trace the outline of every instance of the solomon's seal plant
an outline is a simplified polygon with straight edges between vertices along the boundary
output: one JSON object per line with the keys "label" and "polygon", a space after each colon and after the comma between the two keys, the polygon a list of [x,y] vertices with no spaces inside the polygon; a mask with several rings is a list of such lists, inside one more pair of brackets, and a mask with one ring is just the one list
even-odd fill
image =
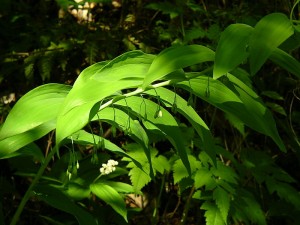
{"label": "solomon's seal plant", "polygon": [[[79,223],[92,225],[109,223],[103,209],[112,209],[128,222],[124,193],[140,193],[143,188],[152,181],[160,183],[156,202],[160,202],[168,179],[173,181],[172,187],[178,196],[178,206],[185,200],[181,223],[186,223],[189,206],[194,204],[205,218],[207,225],[246,224],[266,225],[269,216],[275,216],[279,208],[264,204],[265,199],[273,199],[272,203],[278,206],[283,203],[293,210],[295,216],[300,213],[300,195],[294,187],[295,180],[276,165],[273,158],[268,155],[270,147],[284,153],[287,149],[279,134],[273,115],[251,85],[251,80],[268,59],[289,72],[296,79],[300,79],[300,63],[291,55],[279,47],[294,34],[299,35],[297,28],[284,14],[274,13],[262,18],[254,27],[244,24],[234,24],[225,29],[215,51],[202,45],[173,46],[164,50],[157,55],[136,51],[127,52],[110,61],[99,62],[83,70],[73,86],[52,83],[43,85],[32,90],[22,97],[10,112],[0,131],[0,158],[8,158],[31,155],[41,164],[21,202],[10,224],[15,225],[32,193],[39,193],[38,198],[53,207],[73,215]],[[227,124],[239,128],[243,136],[239,142],[231,146],[227,140],[223,143],[218,135],[211,131],[216,117],[202,119],[198,109],[207,104],[225,119]],[[74,143],[76,157],[80,162],[80,171],[65,184],[63,177],[67,166],[67,148]],[[258,151],[253,149],[248,138],[243,131],[247,127],[253,129],[257,135],[266,137],[266,146]],[[55,144],[45,156],[35,142],[55,129]],[[114,133],[127,136],[126,141],[114,142],[107,137],[113,126]],[[119,157],[128,165],[115,170],[119,162],[107,159],[112,155]],[[241,68],[247,58],[249,63],[250,72]],[[157,220],[159,206],[156,204],[153,222]],[[49,164],[58,152],[63,156]],[[156,145],[159,140],[169,144],[162,147]],[[121,182],[130,180],[125,179],[129,174],[132,184]],[[96,139],[100,140],[100,146],[95,147]],[[198,65],[196,72],[190,68],[194,65]],[[76,169],[75,159],[71,165]],[[28,172],[27,176],[32,176],[32,172]],[[102,127],[108,130],[102,132]],[[187,193],[186,198],[180,198]],[[99,166],[103,162],[99,172]]]}

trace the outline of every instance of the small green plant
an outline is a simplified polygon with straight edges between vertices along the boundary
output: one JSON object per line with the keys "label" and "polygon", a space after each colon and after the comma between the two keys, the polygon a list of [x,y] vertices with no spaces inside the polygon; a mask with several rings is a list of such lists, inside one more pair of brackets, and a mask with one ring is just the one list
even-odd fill
{"label": "small green plant", "polygon": [[[129,215],[133,210],[126,206],[125,199],[128,194],[142,194],[143,188],[151,182],[161,182],[161,186],[157,192],[157,201],[153,209],[152,224],[156,224],[159,218],[159,209],[166,179],[171,176],[179,197],[185,202],[180,217],[180,224],[187,224],[190,207],[194,204],[202,213],[207,225],[240,224],[256,224],[263,225],[278,212],[278,205],[284,204],[294,216],[300,211],[300,194],[293,186],[296,181],[287,173],[278,167],[265,149],[253,148],[246,143],[248,132],[247,127],[274,141],[268,145],[286,153],[286,147],[279,135],[273,115],[251,85],[251,79],[269,59],[297,78],[300,78],[300,63],[291,55],[280,48],[283,43],[289,43],[292,37],[299,36],[298,27],[285,14],[275,13],[264,17],[254,27],[244,24],[232,24],[221,35],[216,51],[201,45],[184,45],[167,48],[157,55],[149,54],[137,50],[124,53],[112,60],[97,63],[83,70],[73,86],[53,83],[42,85],[30,91],[19,100],[10,112],[0,131],[0,158],[7,159],[33,160],[40,165],[38,169],[33,166],[18,172],[20,176],[31,177],[32,180],[11,221],[11,225],[16,225],[28,200],[32,198],[38,199],[59,210],[74,216],[79,224],[107,224],[113,220],[117,225],[129,220]],[[199,101],[209,105],[227,118],[228,124],[237,128],[243,140],[235,149],[228,149],[227,143],[222,143],[211,131],[213,120],[205,122],[198,113]],[[35,142],[44,137],[48,137],[48,145],[44,153]],[[155,144],[163,141],[170,144],[164,149]],[[43,219],[54,223],[53,219],[44,215]],[[197,71],[191,68],[196,65],[203,70]],[[118,141],[118,137],[126,137],[126,141]]]}

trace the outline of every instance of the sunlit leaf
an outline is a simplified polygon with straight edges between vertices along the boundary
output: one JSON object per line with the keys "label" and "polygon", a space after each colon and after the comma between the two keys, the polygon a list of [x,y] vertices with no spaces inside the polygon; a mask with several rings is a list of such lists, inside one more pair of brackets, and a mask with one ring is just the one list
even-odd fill
{"label": "sunlit leaf", "polygon": [[162,78],[166,75],[170,73],[179,69],[183,68],[200,63],[214,60],[214,52],[210,49],[206,47],[199,45],[190,45],[188,46],[179,46],[168,48],[163,51],[159,54],[156,57],[153,61],[145,78],[142,87],[144,89],[154,81],[158,80]]}
{"label": "sunlit leaf", "polygon": [[209,190],[213,190],[211,189],[215,188],[216,184],[215,180],[213,179],[211,171],[205,168],[199,168],[196,172],[194,179],[195,181],[195,186],[196,188],[200,188],[204,186],[206,186],[206,189]]}
{"label": "sunlit leaf", "polygon": [[215,59],[214,69],[213,74],[213,79],[217,79],[228,72],[232,70],[244,61],[248,56],[247,46],[248,46],[249,37],[253,29],[252,27],[245,24],[234,24],[229,26],[225,29],[221,35],[216,52]]}
{"label": "sunlit leaf", "polygon": [[293,29],[291,21],[289,20],[287,16],[281,13],[274,13],[266,16],[261,19],[256,25],[254,29],[251,37],[249,41],[249,56],[250,70],[252,75],[256,74],[257,72],[276,48],[293,34]]}
{"label": "sunlit leaf", "polygon": [[[173,165],[173,171],[174,183],[178,183],[184,178],[190,177],[185,167],[184,163],[180,160],[176,160]],[[196,172],[197,169],[200,168],[200,163],[194,156],[190,155],[189,154],[188,159],[189,160],[191,167],[191,171],[192,173]]]}
{"label": "sunlit leaf", "polygon": [[66,98],[61,111],[58,117],[56,139],[57,143],[59,143],[65,138],[71,135],[85,126],[89,122],[90,118],[94,116],[96,112],[93,112],[94,115],[89,115],[96,103],[103,101],[106,97],[114,95],[121,90],[131,88],[138,87],[143,82],[143,78],[151,63],[153,56],[137,51],[128,52],[116,58],[108,63],[100,64],[96,67],[83,71],[84,73],[79,76],[83,75],[86,76],[77,80],[72,89]]}
{"label": "sunlit leaf", "polygon": [[114,188],[117,192],[122,193],[133,193],[134,191],[134,187],[131,185],[126,183],[113,181],[105,181],[105,185],[106,184]]}
{"label": "sunlit leaf", "polygon": [[0,140],[28,131],[39,126],[56,118],[62,104],[64,100],[70,89],[70,86],[65,85],[61,84],[47,84],[38,87],[32,90],[23,96],[15,105],[12,109],[7,117],[5,122],[2,127],[0,131]]}
{"label": "sunlit leaf", "polygon": [[75,200],[81,200],[90,196],[90,192],[89,188],[83,186],[73,182],[69,182],[64,191],[65,194],[71,198]]}
{"label": "sunlit leaf", "polygon": [[[151,157],[150,162],[146,156],[143,152],[143,148],[141,148],[141,146],[137,144],[127,144],[125,147],[128,152],[127,152],[131,159],[133,159],[139,162],[140,163],[142,168],[137,167],[134,163],[130,162],[127,166],[130,170],[129,173],[130,179],[133,185],[134,191],[135,193],[139,193],[143,187],[151,181],[150,172],[150,163],[151,161],[152,163],[153,171],[155,176],[157,171],[162,174],[170,169],[170,166],[168,161],[164,156],[160,155],[158,155],[158,150],[154,148],[150,148],[149,151]],[[132,161],[125,158],[122,160],[127,161]]]}
{"label": "sunlit leaf", "polygon": [[35,155],[36,152],[34,150],[31,152],[22,150],[21,148],[23,147],[28,148],[25,146],[40,138],[44,136],[52,130],[55,129],[55,120],[52,120],[38,126],[34,128],[6,138],[0,141],[0,159],[3,158],[7,158],[14,157],[20,155]]}
{"label": "sunlit leaf", "polygon": [[129,174],[131,182],[132,182],[134,191],[135,193],[139,193],[144,186],[148,184],[151,180],[151,176],[143,171],[150,171],[150,167],[149,162],[145,162],[141,164],[143,169],[143,170],[135,166],[132,165],[134,164],[129,164],[128,166],[129,168],[132,167],[130,170]]}
{"label": "sunlit leaf", "polygon": [[223,225],[227,224],[223,221],[222,216],[217,206],[207,201],[202,204],[201,209],[206,210],[204,214],[204,215],[206,219],[206,225]]}
{"label": "sunlit leaf", "polygon": [[214,190],[213,194],[213,198],[215,201],[218,208],[221,213],[221,215],[226,225],[227,223],[227,219],[230,207],[230,199],[229,195],[223,188],[219,187],[218,187]]}

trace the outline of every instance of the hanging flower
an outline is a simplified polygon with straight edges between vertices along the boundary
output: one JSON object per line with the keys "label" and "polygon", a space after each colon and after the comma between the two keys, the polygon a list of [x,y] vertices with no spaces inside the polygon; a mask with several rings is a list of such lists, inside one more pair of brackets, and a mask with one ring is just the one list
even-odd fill
{"label": "hanging flower", "polygon": [[106,164],[104,163],[100,169],[100,173],[103,175],[107,175],[113,172],[114,170],[115,172],[116,167],[114,166],[118,165],[118,162],[114,160],[110,159]]}

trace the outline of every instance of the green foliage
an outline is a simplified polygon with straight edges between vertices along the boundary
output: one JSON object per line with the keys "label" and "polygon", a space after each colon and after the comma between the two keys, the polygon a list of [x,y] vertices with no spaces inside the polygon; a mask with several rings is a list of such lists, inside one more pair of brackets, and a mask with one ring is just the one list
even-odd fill
{"label": "green foliage", "polygon": [[153,148],[147,150],[151,152],[150,153],[151,160],[149,161],[140,145],[136,144],[129,144],[123,147],[128,151],[128,155],[132,157],[131,158],[135,160],[141,164],[141,168],[137,166],[135,162],[130,159],[126,158],[122,159],[125,161],[128,161],[127,168],[131,169],[130,170],[128,175],[129,175],[134,188],[134,192],[137,194],[141,193],[142,188],[146,185],[151,181],[150,170],[150,161],[153,167],[154,177],[158,171],[160,174],[164,174],[165,172],[169,171],[169,163],[165,157],[161,155],[157,155],[158,153],[157,149]]}
{"label": "green foliage", "polygon": [[118,213],[123,216],[123,217],[127,222],[127,212],[124,200],[123,199],[120,195],[115,189],[108,185],[100,183],[95,183],[97,184],[91,184],[90,188],[92,192],[93,193],[98,197],[104,201],[108,204]]}
{"label": "green foliage", "polygon": [[[300,197],[296,179],[277,164],[275,158],[288,152],[299,151],[296,131],[290,126],[292,105],[287,112],[282,104],[283,94],[272,89],[259,89],[260,70],[271,61],[292,74],[289,79],[299,78],[299,62],[293,55],[281,48],[297,30],[290,19],[282,13],[272,13],[260,19],[255,26],[239,23],[228,26],[218,40],[220,25],[210,25],[204,35],[193,27],[186,33],[183,26],[183,15],[187,9],[196,12],[203,10],[195,4],[176,1],[177,9],[170,8],[171,2],[147,4],[147,8],[170,15],[170,20],[181,20],[181,40],[157,54],[151,54],[138,50],[129,51],[112,59],[95,63],[82,71],[72,86],[54,83],[45,84],[35,88],[20,98],[10,111],[0,131],[0,158],[6,160],[19,176],[33,178],[11,221],[11,225],[16,224],[28,200],[35,198],[58,210],[72,215],[71,220],[66,217],[60,222],[73,223],[75,218],[79,224],[108,224],[110,216],[118,220],[117,224],[130,223],[133,214],[126,202],[127,194],[155,195],[149,204],[152,224],[158,224],[158,212],[165,196],[174,193],[180,198],[173,214],[181,207],[182,211],[181,224],[187,223],[189,210],[192,204],[196,206],[208,225],[239,224],[256,224],[263,225],[276,220],[274,203],[294,208],[295,214],[300,212]],[[59,43],[46,46],[47,51],[30,54],[24,61],[25,76],[31,80],[38,70],[43,81],[49,80],[54,69],[55,59],[61,57],[60,50],[52,52],[56,47],[68,50],[70,44]],[[84,50],[88,64],[97,61],[97,43],[77,40],[72,43],[76,46],[86,44]],[[213,43],[210,48],[197,44],[186,45],[189,41],[206,36]],[[281,138],[292,132],[295,138],[295,150]],[[48,137],[46,150],[41,150],[38,143]],[[71,1],[57,1],[62,8],[67,9]],[[60,61],[59,68],[67,71],[65,61]],[[49,218],[48,212],[43,212],[40,218]],[[25,158],[30,168],[19,162]],[[277,126],[285,127],[287,131],[278,131]],[[281,117],[277,117],[272,111],[279,113]],[[169,210],[166,204],[163,214]],[[79,9],[80,3],[72,6]],[[96,1],[104,4],[108,1]],[[154,185],[153,190],[146,190]]]}

